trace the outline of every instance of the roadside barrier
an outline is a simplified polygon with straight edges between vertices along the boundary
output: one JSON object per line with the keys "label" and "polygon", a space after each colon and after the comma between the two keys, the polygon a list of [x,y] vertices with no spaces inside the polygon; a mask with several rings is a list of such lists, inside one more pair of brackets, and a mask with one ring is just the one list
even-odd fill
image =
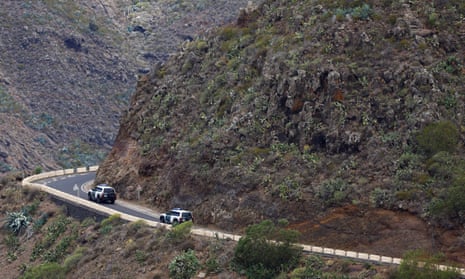
{"label": "roadside barrier", "polygon": [[[98,166],[59,170],[38,174],[24,178],[22,182],[22,186],[33,188],[47,192],[53,195],[67,200],[68,202],[96,210],[101,213],[110,215],[117,214],[121,216],[121,219],[131,222],[141,220],[141,218],[126,214],[120,212],[103,206],[98,204],[60,191],[39,183],[33,183],[36,181],[58,176],[77,174],[96,171],[98,170]],[[323,256],[347,258],[360,261],[392,265],[401,265],[402,259],[398,258],[373,254],[316,246],[299,244],[302,248],[304,252],[309,253],[318,254]],[[222,239],[227,239],[235,241],[239,241],[242,235],[238,235],[198,228],[194,228],[190,231],[196,235]],[[465,268],[460,268],[443,265],[437,265],[438,270],[456,270],[460,273],[461,278],[465,278]],[[162,227],[171,228],[171,225],[161,223],[148,220],[144,220],[149,226],[156,227]]]}

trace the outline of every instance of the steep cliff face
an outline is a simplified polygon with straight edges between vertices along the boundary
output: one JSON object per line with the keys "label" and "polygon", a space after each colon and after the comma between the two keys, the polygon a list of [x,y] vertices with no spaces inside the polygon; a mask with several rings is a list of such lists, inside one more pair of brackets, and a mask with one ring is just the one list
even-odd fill
{"label": "steep cliff face", "polygon": [[[460,206],[447,213],[446,207],[436,207],[435,201],[448,202],[447,184],[451,185],[459,180],[459,172],[440,173],[448,163],[462,165],[462,149],[464,118],[463,55],[464,5],[458,1],[434,3],[391,1],[289,1],[269,0],[255,9],[244,11],[235,24],[226,26],[184,44],[181,51],[146,77],[140,79],[129,109],[122,118],[120,130],[112,150],[99,171],[98,180],[113,183],[124,198],[135,198],[135,188],[140,184],[145,204],[160,208],[176,206],[193,208],[199,224],[214,224],[225,229],[237,229],[263,218],[287,218],[292,224],[311,220],[315,222],[331,208],[348,205],[369,211],[377,207],[411,213],[441,226],[454,227],[462,210]],[[450,146],[429,150],[427,138],[439,145],[449,138],[453,139]],[[449,214],[446,222],[439,221],[441,214]],[[443,127],[443,133],[430,132]]]}

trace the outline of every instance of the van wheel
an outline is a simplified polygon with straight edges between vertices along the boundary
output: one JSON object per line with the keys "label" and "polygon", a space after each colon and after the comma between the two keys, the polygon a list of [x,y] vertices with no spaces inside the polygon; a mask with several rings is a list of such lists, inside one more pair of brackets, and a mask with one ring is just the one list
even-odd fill
{"label": "van wheel", "polygon": [[175,226],[179,224],[178,220],[173,220],[172,223],[173,226]]}
{"label": "van wheel", "polygon": [[160,221],[161,223],[165,223],[165,221],[164,217],[160,217]]}

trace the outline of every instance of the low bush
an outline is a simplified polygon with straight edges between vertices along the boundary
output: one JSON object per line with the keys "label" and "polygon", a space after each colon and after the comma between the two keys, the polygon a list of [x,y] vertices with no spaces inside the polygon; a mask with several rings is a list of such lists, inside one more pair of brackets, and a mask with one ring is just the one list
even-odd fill
{"label": "low bush", "polygon": [[39,265],[26,270],[25,274],[21,277],[19,278],[24,279],[59,279],[66,278],[66,273],[65,268],[60,265],[56,263],[45,263],[40,265]]}
{"label": "low bush", "polygon": [[116,225],[120,224],[121,220],[121,215],[119,214],[114,214],[101,221],[101,226],[104,227],[108,225]]}
{"label": "low bush", "polygon": [[177,279],[189,279],[193,277],[197,272],[201,266],[193,250],[189,250],[180,255],[176,256],[169,264],[169,274],[170,278]]}
{"label": "low bush", "polygon": [[318,256],[309,256],[305,261],[304,267],[300,267],[294,270],[291,274],[291,278],[294,279],[315,278],[322,278],[323,274],[321,270],[324,266],[325,265],[321,258]]}
{"label": "low bush", "polygon": [[79,261],[83,258],[84,255],[87,251],[87,249],[82,247],[78,247],[73,253],[65,259],[63,265],[66,271],[70,271],[71,270],[78,265]]}
{"label": "low bush", "polygon": [[168,231],[166,236],[172,243],[177,244],[184,242],[189,236],[193,225],[192,221],[188,221],[177,225],[177,226],[172,227],[172,229]]}
{"label": "low bush", "polygon": [[40,230],[46,223],[49,217],[48,213],[42,213],[39,218],[35,221],[33,227],[36,232]]}
{"label": "low bush", "polygon": [[144,265],[144,264],[148,258],[148,255],[145,251],[141,250],[136,250],[135,253],[135,257],[137,261],[141,266]]}
{"label": "low bush", "polygon": [[106,226],[101,226],[99,229],[99,233],[100,233],[104,235],[109,234],[112,230],[113,229],[113,225],[109,224],[104,225]]}
{"label": "low bush", "polygon": [[299,235],[297,231],[283,229],[275,226],[271,221],[267,220],[255,225],[247,227],[245,236],[241,237],[235,249],[233,262],[239,269],[244,270],[248,278],[272,278],[281,272],[287,272],[293,268],[298,264],[301,254],[301,249],[293,244],[297,241]]}
{"label": "low bush", "polygon": [[378,187],[377,186],[370,194],[370,201],[374,207],[381,208],[390,208],[393,202],[393,196],[391,191],[386,189],[382,189]]}
{"label": "low bush", "polygon": [[428,210],[429,214],[436,220],[445,219],[455,221],[456,224],[461,224],[465,219],[465,185],[459,185],[455,185],[445,189],[441,195],[431,201]]}
{"label": "low bush", "polygon": [[428,207],[428,212],[434,221],[437,221],[441,224],[446,224],[451,221],[457,225],[461,225],[465,219],[465,161],[458,156],[453,156],[446,152],[439,152],[430,159],[428,165],[428,171],[434,176],[439,178],[435,184],[435,187],[442,186],[435,191],[435,194]]}
{"label": "low bush", "polygon": [[456,126],[452,122],[448,121],[440,121],[442,122],[432,123],[423,128],[416,136],[416,139],[419,149],[428,155],[431,156],[441,151],[445,151],[451,153],[455,150],[459,140],[459,132]]}
{"label": "low bush", "polygon": [[451,279],[460,278],[460,275],[457,269],[440,270],[434,258],[423,255],[420,251],[413,251],[407,253],[403,258],[401,264],[398,269],[391,274],[390,279],[428,279],[432,278],[439,279]]}
{"label": "low bush", "polygon": [[317,194],[317,197],[321,199],[325,206],[334,206],[341,205],[345,201],[347,201],[351,192],[351,189],[347,183],[347,182],[342,179],[332,179],[323,182],[319,187]]}
{"label": "low bush", "polygon": [[455,169],[458,165],[456,164],[460,163],[453,155],[449,153],[444,151],[440,151],[431,157],[427,162],[427,168],[428,172],[434,177],[443,180],[450,180],[454,175]]}

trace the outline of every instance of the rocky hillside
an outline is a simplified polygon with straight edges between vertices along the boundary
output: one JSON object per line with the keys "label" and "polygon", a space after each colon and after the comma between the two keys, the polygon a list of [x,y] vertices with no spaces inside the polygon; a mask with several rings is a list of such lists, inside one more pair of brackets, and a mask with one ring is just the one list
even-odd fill
{"label": "rocky hillside", "polygon": [[124,113],[113,149],[99,170],[98,180],[112,183],[124,198],[134,198],[136,186],[141,185],[145,204],[158,208],[178,206],[193,209],[200,224],[213,225],[226,230],[237,230],[263,219],[286,219],[306,234],[303,240],[329,246],[366,250],[397,255],[408,249],[428,249],[445,253],[454,261],[465,262],[461,226],[465,210],[463,185],[465,162],[463,157],[464,121],[464,48],[462,44],[465,34],[465,6],[462,1],[327,1],[323,0],[295,1],[267,0],[256,8],[245,9],[234,23],[206,33],[190,42],[186,42],[178,53],[139,81],[128,111]]}
{"label": "rocky hillside", "polygon": [[237,18],[239,7],[248,5],[246,0],[223,1],[204,0],[193,3],[186,1],[79,0],[75,1],[32,0],[28,1],[0,1],[0,108],[2,132],[0,139],[0,173],[15,170],[53,169],[98,164],[111,148],[118,129],[120,116],[127,107],[129,98],[135,89],[137,76],[149,72],[152,64],[165,61],[182,41],[196,37],[197,33]]}
{"label": "rocky hillside", "polygon": [[108,23],[104,23],[104,11],[92,10],[78,2],[46,1],[1,1],[1,21],[0,68],[2,101],[1,105],[2,121],[7,127],[2,134],[2,170],[29,170],[39,167],[49,169],[96,162],[111,145],[114,139],[114,130],[118,128],[118,121],[121,111],[125,108],[130,91],[134,85],[135,79],[131,62],[119,49],[118,42],[124,40],[121,32]]}

